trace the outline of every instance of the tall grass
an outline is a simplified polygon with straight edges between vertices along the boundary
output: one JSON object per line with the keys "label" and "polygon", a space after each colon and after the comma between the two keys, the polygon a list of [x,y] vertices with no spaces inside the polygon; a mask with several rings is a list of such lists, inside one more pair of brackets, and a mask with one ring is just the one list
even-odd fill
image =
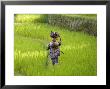
{"label": "tall grass", "polygon": [[[95,76],[97,73],[97,41],[96,37],[92,36],[90,36],[81,32],[75,32],[71,31],[67,30],[69,29],[52,26],[51,26],[45,23],[26,23],[22,22],[24,23],[15,23],[14,25],[15,29],[14,36],[14,72],[15,76],[92,76],[90,75]],[[50,36],[49,36],[51,31],[56,31],[60,33],[62,40],[61,50],[65,53],[59,57],[59,64],[54,66],[52,66],[51,60],[48,58],[47,57],[48,52],[46,49],[46,48],[48,44],[51,40]],[[48,60],[48,66],[45,65],[47,60]]]}
{"label": "tall grass", "polygon": [[69,14],[71,15],[59,14],[51,14],[49,15],[48,16],[48,23],[54,26],[57,26],[61,27],[66,28],[72,31],[80,31],[90,34],[88,35],[92,35],[97,36],[97,15],[93,14],[94,15],[85,15],[87,14],[83,15],[79,14],[80,15],[73,15]]}

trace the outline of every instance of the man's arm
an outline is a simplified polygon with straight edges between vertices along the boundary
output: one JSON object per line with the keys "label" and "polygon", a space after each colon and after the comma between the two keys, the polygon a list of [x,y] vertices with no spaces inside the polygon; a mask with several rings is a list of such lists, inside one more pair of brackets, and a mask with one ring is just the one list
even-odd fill
{"label": "man's arm", "polygon": [[60,47],[61,45],[61,37],[59,43],[58,41]]}
{"label": "man's arm", "polygon": [[61,42],[57,42],[59,43],[59,46],[61,46]]}

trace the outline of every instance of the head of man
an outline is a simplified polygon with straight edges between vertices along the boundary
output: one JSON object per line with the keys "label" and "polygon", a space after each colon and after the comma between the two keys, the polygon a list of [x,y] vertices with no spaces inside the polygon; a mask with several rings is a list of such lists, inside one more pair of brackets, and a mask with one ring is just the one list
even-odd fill
{"label": "head of man", "polygon": [[52,38],[56,38],[60,37],[58,33],[56,32],[52,32],[51,30],[50,37]]}

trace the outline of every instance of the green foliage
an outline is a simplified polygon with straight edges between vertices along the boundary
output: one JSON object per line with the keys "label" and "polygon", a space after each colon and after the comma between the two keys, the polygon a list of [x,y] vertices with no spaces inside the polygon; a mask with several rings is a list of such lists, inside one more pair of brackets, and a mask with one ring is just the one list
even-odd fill
{"label": "green foliage", "polygon": [[34,14],[15,14],[15,18],[14,19],[15,23],[35,23],[39,22],[46,23],[48,21],[48,17],[47,19],[48,15],[46,14],[42,14],[44,15],[36,14],[38,15]]}
{"label": "green foliage", "polygon": [[96,18],[97,16],[95,14],[91,15],[86,15],[88,14],[82,15],[71,15],[57,14],[50,14],[52,15],[48,15],[49,24],[61,27],[64,27],[70,30],[75,31],[82,31],[90,34],[91,35],[97,36],[97,22]]}
{"label": "green foliage", "polygon": [[48,14],[42,14],[44,15],[40,15],[40,17],[39,21],[36,22],[47,23],[48,21]]}
{"label": "green foliage", "polygon": [[44,23],[49,23],[50,25],[57,26],[61,27],[66,28],[71,31],[82,31],[89,34],[90,35],[97,36],[97,15],[95,14],[41,14],[43,15],[37,14],[38,15],[34,14],[15,14],[15,23],[25,23],[23,22],[28,23],[39,23],[37,22]]}
{"label": "green foliage", "polygon": [[[35,22],[37,23],[30,22],[31,20],[34,21],[34,19],[32,20],[30,15],[27,16],[29,16],[28,20],[24,19],[21,21],[19,20],[18,22],[20,23],[15,23],[14,26],[15,30],[14,28],[14,72],[15,76],[93,76],[97,75],[97,41],[96,37],[85,34],[82,32],[78,32],[70,31],[66,28],[61,28],[57,26],[52,26],[46,23],[41,23]],[[49,36],[51,31],[56,31],[60,33],[62,40],[62,44],[61,49],[64,53],[59,57],[59,64],[53,67],[50,59],[49,58],[48,66],[45,65],[47,58],[47,53],[46,48],[48,44],[51,40],[50,36]],[[18,18],[21,19],[21,17]]]}

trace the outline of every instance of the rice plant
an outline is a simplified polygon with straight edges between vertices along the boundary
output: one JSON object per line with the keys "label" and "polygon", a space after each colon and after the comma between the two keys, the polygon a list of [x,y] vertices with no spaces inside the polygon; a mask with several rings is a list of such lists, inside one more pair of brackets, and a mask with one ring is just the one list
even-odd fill
{"label": "rice plant", "polygon": [[[22,16],[24,15],[17,15],[16,20],[14,24],[14,75],[17,76],[96,76],[97,74],[97,38],[93,36],[86,34],[83,32],[77,32],[71,31],[66,28],[63,28],[58,26],[54,26],[47,23],[42,23],[38,21],[34,22],[36,18],[33,17],[40,17],[40,15],[28,15]],[[61,56],[59,58],[59,64],[54,66],[52,64],[50,58],[46,55],[48,55],[48,51],[46,49],[49,42],[51,41],[50,34],[51,31],[55,31],[59,33],[60,33],[62,40],[61,51],[65,52],[64,53],[63,55],[61,52]],[[27,16],[28,20],[24,20],[25,16]],[[48,59],[48,66],[45,65],[47,61]],[[32,21],[27,21],[31,18]],[[19,21],[18,19],[19,17]]]}

